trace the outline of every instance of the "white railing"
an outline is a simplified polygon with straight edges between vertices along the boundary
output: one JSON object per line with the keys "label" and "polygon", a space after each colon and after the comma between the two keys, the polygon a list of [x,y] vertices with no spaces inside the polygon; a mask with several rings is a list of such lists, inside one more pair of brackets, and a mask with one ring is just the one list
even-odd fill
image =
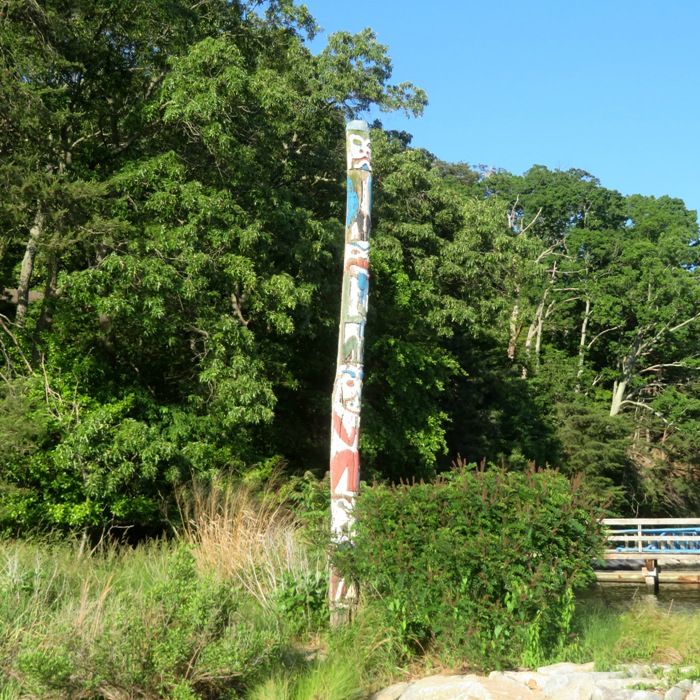
{"label": "white railing", "polygon": [[614,553],[649,555],[670,555],[679,554],[700,556],[700,518],[636,518],[634,519],[606,519],[602,521],[608,527],[608,554]]}

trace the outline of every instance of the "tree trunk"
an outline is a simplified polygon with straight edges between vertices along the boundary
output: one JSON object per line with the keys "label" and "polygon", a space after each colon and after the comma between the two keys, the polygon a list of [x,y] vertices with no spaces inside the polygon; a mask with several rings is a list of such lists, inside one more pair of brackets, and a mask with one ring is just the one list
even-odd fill
{"label": "tree trunk", "polygon": [[582,322],[579,349],[579,353],[577,377],[576,393],[580,393],[581,390],[580,381],[583,374],[584,367],[587,336],[587,328],[591,314],[591,302],[587,297],[584,317]]}
{"label": "tree trunk", "polygon": [[519,312],[519,306],[518,301],[516,301],[513,308],[510,319],[510,326],[509,339],[508,352],[507,352],[509,360],[514,361],[516,350],[518,339],[522,330],[523,324],[518,320]]}
{"label": "tree trunk", "polygon": [[547,307],[547,312],[545,309],[550,291],[555,283],[557,272],[557,267],[555,262],[550,279],[549,284],[544,290],[541,301],[537,308],[534,318],[529,328],[525,345],[526,354],[529,358],[533,340],[535,340],[535,362],[539,365],[539,356],[543,331],[544,321],[551,310],[552,304]]}
{"label": "tree trunk", "polygon": [[536,338],[536,360],[539,360],[539,353],[540,341],[543,329],[544,313],[545,305],[551,288],[547,287],[544,291],[541,301],[536,310],[534,318],[529,328],[525,344],[525,352],[529,358],[532,347],[532,343]]}
{"label": "tree trunk", "polygon": [[624,400],[627,384],[626,379],[619,382],[614,381],[613,392],[610,411],[610,416],[615,416],[619,414],[623,400]]}
{"label": "tree trunk", "polygon": [[33,359],[36,364],[39,364],[41,360],[41,336],[43,332],[51,327],[53,321],[52,317],[54,302],[57,297],[58,259],[57,254],[51,254],[48,261],[46,280],[40,315],[34,334],[34,340]]}
{"label": "tree trunk", "polygon": [[18,286],[18,298],[15,318],[17,325],[23,325],[25,321],[29,302],[29,292],[39,240],[43,234],[45,218],[43,210],[38,207],[30,232],[24,256],[22,261]]}
{"label": "tree trunk", "polygon": [[643,355],[645,344],[642,337],[638,335],[634,341],[629,355],[624,358],[621,369],[622,379],[614,382],[610,413],[611,417],[619,414],[622,404],[625,399],[626,390],[630,382],[635,377],[635,368],[640,357]]}

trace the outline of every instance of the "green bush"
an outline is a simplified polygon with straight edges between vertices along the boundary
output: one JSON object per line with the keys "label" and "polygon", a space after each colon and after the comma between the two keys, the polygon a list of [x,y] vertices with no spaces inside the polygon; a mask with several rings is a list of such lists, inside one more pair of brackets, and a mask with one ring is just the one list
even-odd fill
{"label": "green bush", "polygon": [[152,582],[144,578],[142,586],[128,578],[128,570],[141,563],[127,554],[115,561],[112,575],[93,588],[90,580],[99,576],[99,563],[85,558],[86,575],[78,595],[67,590],[52,602],[25,586],[18,588],[14,596],[26,601],[21,619],[12,619],[9,608],[3,612],[9,633],[0,637],[0,650],[9,658],[0,671],[17,679],[23,691],[33,697],[95,700],[118,697],[170,698],[174,700],[206,700],[233,696],[280,661],[285,642],[277,622],[244,593],[231,584],[197,572],[193,555],[184,547],[172,548],[164,544],[154,553],[165,567]]}
{"label": "green bush", "polygon": [[328,587],[328,575],[326,570],[316,570],[293,572],[287,571],[282,573],[277,590],[274,595],[275,607],[276,612],[284,618],[289,626],[290,630],[299,634],[308,633],[313,630],[319,630],[327,625],[329,614],[327,597]]}
{"label": "green bush", "polygon": [[360,582],[366,595],[380,600],[393,617],[394,634],[400,639],[406,654],[428,648],[451,651],[473,667],[503,667],[521,663],[533,665],[560,649],[566,639],[573,610],[573,589],[586,584],[592,577],[590,562],[602,549],[603,535],[598,523],[601,512],[579,480],[571,481],[552,470],[517,473],[495,468],[481,469],[461,468],[433,482],[367,487],[356,503],[357,529],[354,548],[340,548],[333,554],[335,566]]}

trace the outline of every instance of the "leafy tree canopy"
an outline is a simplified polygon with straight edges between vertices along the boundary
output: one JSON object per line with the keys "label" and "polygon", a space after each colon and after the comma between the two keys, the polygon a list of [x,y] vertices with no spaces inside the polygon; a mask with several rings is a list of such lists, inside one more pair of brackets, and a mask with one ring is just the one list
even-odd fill
{"label": "leafy tree canopy", "polygon": [[[374,108],[420,115],[427,102],[424,92],[408,83],[394,84],[388,52],[372,31],[333,34],[317,56],[303,43],[319,29],[305,8],[290,1],[155,0],[149,3],[9,0],[0,11],[0,479],[3,527],[101,528],[126,525],[159,526],[177,481],[196,475],[267,473],[282,466],[290,471],[326,471],[342,262],[345,122]],[[460,454],[469,461],[496,460],[515,470],[533,462],[578,472],[614,497],[618,511],[681,512],[695,507],[698,466],[698,224],[680,199],[620,195],[583,170],[553,171],[537,165],[521,176],[480,166],[446,163],[376,122],[372,132],[374,163],[371,303],[367,328],[361,447],[364,476],[393,479],[434,474]]]}

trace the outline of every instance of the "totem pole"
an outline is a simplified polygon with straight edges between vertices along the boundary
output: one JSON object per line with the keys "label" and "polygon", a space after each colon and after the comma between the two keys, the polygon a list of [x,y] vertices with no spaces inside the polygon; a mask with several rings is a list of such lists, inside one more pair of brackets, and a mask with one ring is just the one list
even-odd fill
{"label": "totem pole", "polygon": [[[368,306],[369,274],[369,237],[371,226],[371,155],[368,124],[364,121],[355,120],[348,123],[346,131],[347,183],[347,212],[345,234],[344,267],[336,376],[333,389],[330,474],[331,478],[331,537],[335,544],[350,543],[353,533],[353,505],[359,490],[360,476],[359,454],[358,450],[363,369],[364,332]],[[357,601],[357,583],[344,579],[342,573],[331,569],[329,596],[332,626],[346,622]]]}

